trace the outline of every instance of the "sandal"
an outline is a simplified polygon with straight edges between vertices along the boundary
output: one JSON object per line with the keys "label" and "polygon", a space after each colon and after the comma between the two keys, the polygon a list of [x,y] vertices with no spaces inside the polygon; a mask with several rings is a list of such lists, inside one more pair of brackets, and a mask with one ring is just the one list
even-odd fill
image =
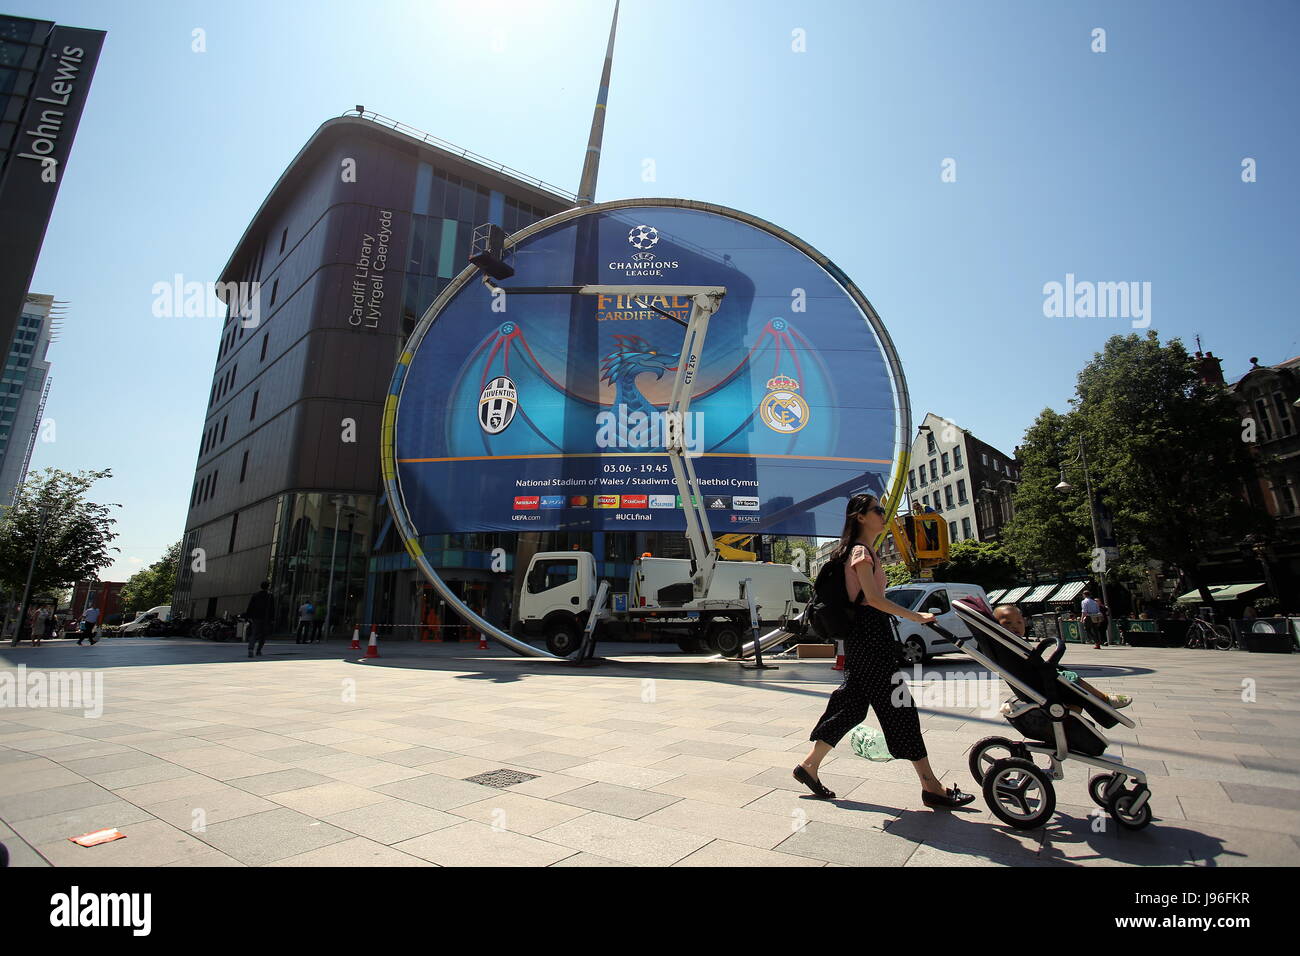
{"label": "sandal", "polygon": [[936,808],[946,808],[950,809],[967,805],[975,800],[975,795],[964,793],[955,785],[946,790],[942,796],[925,790],[922,791],[923,802],[928,806]]}
{"label": "sandal", "polygon": [[793,778],[802,783],[819,799],[835,799],[835,793],[827,788],[817,779],[810,774],[802,765],[797,765],[793,772]]}

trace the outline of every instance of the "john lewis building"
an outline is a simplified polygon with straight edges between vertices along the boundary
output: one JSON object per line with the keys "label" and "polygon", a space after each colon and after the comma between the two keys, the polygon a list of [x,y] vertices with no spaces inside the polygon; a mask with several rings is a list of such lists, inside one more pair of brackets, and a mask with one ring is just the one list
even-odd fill
{"label": "john lewis building", "polygon": [[184,537],[185,555],[201,549],[203,570],[183,562],[173,601],[179,613],[200,616],[241,612],[262,579],[272,579],[281,626],[306,598],[324,611],[333,566],[333,620],[359,620],[372,552],[390,536],[379,491],[378,441],[382,407],[399,350],[418,317],[466,263],[473,226],[491,220],[510,232],[575,204],[573,196],[376,115],[356,112],[323,123],[271,189],[218,278],[235,291],[220,339],[199,449]]}

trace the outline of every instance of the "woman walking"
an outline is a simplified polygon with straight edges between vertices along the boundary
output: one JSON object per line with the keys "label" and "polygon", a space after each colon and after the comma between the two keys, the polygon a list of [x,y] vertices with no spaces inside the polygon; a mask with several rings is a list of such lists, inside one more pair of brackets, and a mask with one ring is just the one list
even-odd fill
{"label": "woman walking", "polygon": [[923,624],[934,621],[933,614],[913,612],[885,598],[886,575],[871,544],[884,530],[887,514],[874,495],[860,493],[849,500],[840,544],[829,560],[843,562],[846,588],[852,608],[852,627],[844,638],[845,660],[843,684],[832,694],[823,715],[809,736],[814,745],[805,760],[795,768],[792,775],[820,799],[833,799],[835,794],[819,782],[818,769],[823,759],[848,732],[874,710],[892,757],[911,761],[922,784],[922,800],[927,806],[953,808],[972,802],[975,796],[963,793],[955,786],[945,789],[931,769],[921,734],[917,711],[907,692],[902,702],[894,699],[896,682],[901,680],[898,646],[891,627],[890,614]]}

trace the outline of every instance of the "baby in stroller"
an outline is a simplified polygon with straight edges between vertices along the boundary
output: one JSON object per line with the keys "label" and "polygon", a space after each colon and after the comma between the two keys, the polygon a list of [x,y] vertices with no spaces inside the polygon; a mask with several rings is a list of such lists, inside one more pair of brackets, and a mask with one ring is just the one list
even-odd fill
{"label": "baby in stroller", "polygon": [[[1063,762],[1072,759],[1104,771],[1089,780],[1089,796],[1126,829],[1141,829],[1152,821],[1145,773],[1103,756],[1109,743],[1099,727],[1136,726],[1102,696],[1086,691],[1059,674],[1057,665],[1066,649],[1064,643],[1047,641],[1035,646],[1000,624],[986,604],[977,598],[959,598],[952,601],[952,608],[971,631],[971,637],[957,637],[931,624],[978,662],[1000,675],[1013,691],[1002,712],[1025,740],[991,737],[979,741],[970,752],[969,767],[991,811],[1005,823],[1024,830],[1042,826],[1055,810],[1054,780],[1064,779]],[[1046,769],[1034,763],[1035,754],[1049,759]]]}

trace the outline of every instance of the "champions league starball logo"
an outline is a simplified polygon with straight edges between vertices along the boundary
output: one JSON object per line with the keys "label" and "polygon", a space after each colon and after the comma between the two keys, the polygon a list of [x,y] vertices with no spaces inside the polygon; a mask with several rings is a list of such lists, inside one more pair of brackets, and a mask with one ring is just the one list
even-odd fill
{"label": "champions league starball logo", "polygon": [[801,430],[808,424],[810,411],[807,403],[797,392],[800,386],[797,380],[785,375],[778,375],[768,380],[766,384],[768,391],[760,403],[758,411],[761,419],[768,428],[782,434],[792,434]]}
{"label": "champions league starball logo", "polygon": [[658,243],[659,239],[658,231],[655,227],[643,224],[635,226],[629,231],[628,240],[631,245],[638,250],[645,251],[650,249]]}

